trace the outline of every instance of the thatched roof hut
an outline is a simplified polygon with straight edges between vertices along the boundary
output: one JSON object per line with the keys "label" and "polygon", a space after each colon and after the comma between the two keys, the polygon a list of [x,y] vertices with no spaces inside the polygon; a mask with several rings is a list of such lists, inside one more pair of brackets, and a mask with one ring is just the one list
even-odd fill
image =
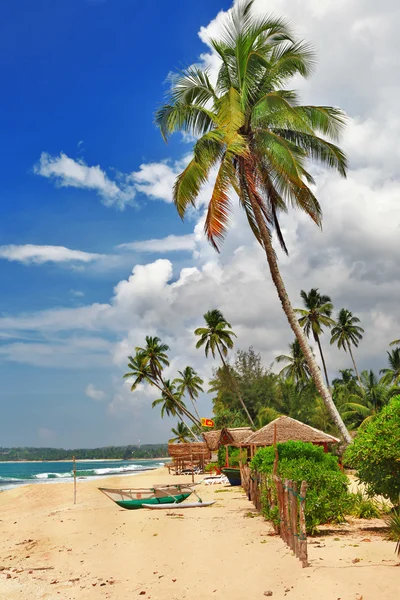
{"label": "thatched roof hut", "polygon": [[194,443],[174,443],[168,444],[168,453],[171,458],[183,458],[187,459],[192,457],[194,461],[195,460],[203,459],[208,460],[211,458],[211,453],[205,442],[196,442]]}
{"label": "thatched roof hut", "polygon": [[298,441],[309,442],[314,444],[326,446],[327,444],[340,442],[340,440],[319,430],[287,416],[281,416],[271,422],[259,430],[251,434],[242,444],[246,446],[269,446],[274,444],[274,431],[276,425],[276,442]]}
{"label": "thatched roof hut", "polygon": [[238,428],[225,428],[221,430],[219,445],[234,446],[238,447],[242,445],[244,441],[248,438],[252,431],[250,427],[242,427]]}
{"label": "thatched roof hut", "polygon": [[211,452],[216,452],[219,448],[220,443],[220,438],[221,430],[211,430],[213,431],[203,432],[202,435],[204,440],[208,448]]}

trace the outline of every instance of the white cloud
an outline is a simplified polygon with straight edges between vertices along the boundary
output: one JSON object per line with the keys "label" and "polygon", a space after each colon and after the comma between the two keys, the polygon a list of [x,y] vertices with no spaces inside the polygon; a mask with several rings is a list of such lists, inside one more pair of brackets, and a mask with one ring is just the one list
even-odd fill
{"label": "white cloud", "polygon": [[88,263],[103,258],[102,254],[90,253],[77,250],[72,250],[62,246],[38,245],[27,244],[23,245],[12,245],[0,246],[0,257],[10,261],[14,261],[21,262],[25,264],[42,264],[48,262],[62,263],[65,262],[79,262]]}
{"label": "white cloud", "polygon": [[105,392],[102,390],[95,387],[95,385],[90,383],[91,384],[88,384],[85,390],[85,392],[86,396],[94,400],[99,401],[103,400],[105,397]]}
{"label": "white cloud", "polygon": [[179,236],[174,235],[170,235],[164,238],[146,240],[122,244],[118,246],[119,249],[134,250],[142,252],[146,252],[163,253],[177,251],[190,251],[195,249],[195,238],[193,234],[188,234]]}
{"label": "white cloud", "polygon": [[85,295],[83,291],[71,289],[70,292],[69,292],[72,297],[79,298],[84,296]]}
{"label": "white cloud", "polygon": [[134,172],[130,175],[130,179],[134,182],[136,190],[148,196],[149,198],[163,200],[167,202],[172,202],[172,193],[173,187],[176,177],[184,167],[187,161],[184,159],[171,164],[166,161],[149,163],[140,165],[139,171]]}
{"label": "white cloud", "polygon": [[104,204],[108,206],[116,206],[122,210],[126,205],[132,204],[135,195],[134,187],[128,182],[127,176],[120,175],[118,183],[111,180],[99,165],[95,166],[88,166],[81,160],[75,160],[61,152],[59,156],[52,156],[45,152],[43,152],[38,163],[34,167],[34,172],[37,174],[53,180],[61,187],[72,187],[91,190],[95,191],[101,198]]}

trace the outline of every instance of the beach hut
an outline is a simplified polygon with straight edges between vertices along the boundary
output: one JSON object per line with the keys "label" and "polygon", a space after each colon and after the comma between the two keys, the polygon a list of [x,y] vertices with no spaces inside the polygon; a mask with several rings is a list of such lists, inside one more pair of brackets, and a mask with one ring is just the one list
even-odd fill
{"label": "beach hut", "polygon": [[215,452],[219,450],[220,442],[219,444],[220,438],[221,430],[211,430],[213,431],[203,432],[202,435],[204,440],[208,448],[211,452]]}
{"label": "beach hut", "polygon": [[180,443],[168,444],[168,453],[174,462],[171,467],[177,475],[186,469],[194,470],[197,469],[203,471],[205,466],[211,458],[211,453],[205,442],[196,442],[192,443]]}
{"label": "beach hut", "polygon": [[259,430],[251,434],[242,444],[252,449],[255,447],[263,447],[273,445],[274,441],[275,430],[276,428],[276,439],[277,443],[291,441],[297,441],[310,442],[316,445],[323,446],[325,451],[328,452],[328,445],[334,443],[339,443],[339,439],[315,428],[305,424],[297,420],[287,416],[282,416],[277,418]]}

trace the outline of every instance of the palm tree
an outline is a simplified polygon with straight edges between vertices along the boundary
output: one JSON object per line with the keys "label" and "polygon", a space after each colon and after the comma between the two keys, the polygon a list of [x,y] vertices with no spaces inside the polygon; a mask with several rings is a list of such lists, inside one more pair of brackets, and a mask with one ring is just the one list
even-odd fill
{"label": "palm tree", "polygon": [[389,368],[381,369],[379,373],[383,374],[382,381],[387,384],[391,384],[396,385],[400,382],[400,348],[397,348],[389,352],[387,352],[388,356]]}
{"label": "palm tree", "polygon": [[174,132],[181,131],[193,134],[197,138],[192,159],[176,181],[172,195],[179,214],[183,218],[188,207],[194,205],[203,184],[216,172],[216,177],[205,220],[205,232],[212,245],[218,250],[228,228],[230,206],[234,190],[247,217],[250,228],[266,254],[271,276],[289,323],[302,348],[317,387],[344,439],[350,444],[351,438],[334,404],[329,390],[325,385],[316,361],[296,317],[279,270],[277,258],[272,241],[273,228],[282,247],[287,252],[278,217],[291,206],[304,210],[318,226],[322,221],[321,208],[310,186],[314,180],[306,168],[308,159],[316,160],[345,176],[347,167],[346,157],[339,147],[328,140],[337,140],[345,123],[345,115],[340,109],[327,106],[300,106],[296,93],[288,87],[293,76],[307,77],[314,67],[314,55],[309,45],[296,40],[285,21],[278,18],[256,16],[252,11],[253,0],[245,0],[236,4],[228,13],[220,39],[208,40],[221,60],[216,85],[212,85],[207,71],[192,66],[174,78],[168,102],[156,112],[156,122],[165,140]]}
{"label": "palm tree", "polygon": [[182,422],[178,422],[177,426],[176,428],[172,428],[171,431],[174,435],[175,437],[170,440],[172,442],[177,442],[184,443],[189,442],[192,438],[192,434],[188,427]]}
{"label": "palm tree", "polygon": [[280,371],[279,374],[292,379],[296,382],[305,381],[309,379],[311,375],[309,367],[300,345],[296,338],[293,343],[289,344],[289,355],[278,355],[275,359],[278,363],[283,362],[289,363]]}
{"label": "palm tree", "polygon": [[393,346],[400,345],[400,339],[398,339],[393,341],[388,345]]}
{"label": "palm tree", "polygon": [[350,394],[347,402],[342,407],[342,415],[345,420],[351,423],[353,428],[363,426],[377,414],[388,402],[392,396],[400,392],[395,386],[388,387],[384,380],[384,377],[379,380],[375,373],[371,370],[366,370],[361,372],[362,390],[359,394]]}
{"label": "palm tree", "polygon": [[197,410],[195,403],[200,393],[204,391],[202,387],[203,381],[196,372],[191,366],[187,366],[183,371],[179,371],[180,378],[176,378],[173,383],[178,384],[178,389],[179,393],[183,395],[187,392],[199,421],[200,421],[200,416]]}
{"label": "palm tree", "polygon": [[147,383],[158,388],[163,395],[164,392],[182,413],[186,415],[196,426],[200,426],[200,421],[190,413],[177,394],[173,395],[167,386],[162,374],[164,367],[170,366],[167,354],[169,347],[165,344],[157,337],[146,336],[146,345],[144,348],[136,347],[136,355],[128,357],[129,362],[127,367],[131,370],[122,377],[127,378],[135,378],[131,386],[131,391],[135,391],[140,383]]}
{"label": "palm tree", "polygon": [[[175,416],[179,418],[186,428],[190,431],[189,427],[183,418],[186,407],[182,399],[182,395],[176,387],[175,381],[165,380],[164,383],[164,388],[162,391],[161,397],[152,402],[152,409],[161,404],[161,416],[163,419],[165,415],[170,416]],[[192,432],[192,436],[199,441],[198,437]]]}
{"label": "palm tree", "polygon": [[322,325],[330,327],[334,324],[334,320],[330,318],[333,308],[330,297],[319,293],[317,288],[312,288],[308,294],[303,289],[300,294],[306,308],[304,309],[295,309],[296,312],[302,316],[299,319],[299,323],[303,328],[308,338],[312,332],[313,337],[317,344],[319,349],[325,375],[326,382],[329,389],[329,383],[326,365],[320,341],[320,336],[323,332]]}
{"label": "palm tree", "polygon": [[348,350],[352,360],[355,372],[357,376],[360,385],[361,387],[361,381],[351,348],[351,344],[358,348],[359,343],[362,339],[362,333],[364,333],[364,329],[358,325],[360,319],[352,315],[352,313],[346,309],[342,308],[339,312],[337,321],[331,331],[331,336],[330,345],[336,343],[338,348],[343,348],[346,352]]}
{"label": "palm tree", "polygon": [[230,376],[230,380],[234,388],[236,394],[251,425],[255,427],[253,420],[242,398],[237,381],[225,359],[229,349],[233,348],[233,342],[232,337],[236,337],[235,333],[231,330],[231,324],[226,321],[221,311],[217,309],[213,309],[203,315],[206,322],[206,327],[197,328],[194,333],[199,339],[196,344],[196,349],[205,346],[205,353],[207,358],[210,351],[213,357],[218,353],[224,369]]}

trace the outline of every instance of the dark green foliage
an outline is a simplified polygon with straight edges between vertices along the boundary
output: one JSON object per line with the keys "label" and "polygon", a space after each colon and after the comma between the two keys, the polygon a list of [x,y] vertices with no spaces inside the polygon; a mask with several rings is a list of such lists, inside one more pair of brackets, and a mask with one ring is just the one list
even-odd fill
{"label": "dark green foliage", "polygon": [[367,493],[371,495],[381,495],[389,499],[395,504],[399,504],[400,484],[400,396],[396,396],[389,403],[376,417],[368,422],[359,432],[353,443],[347,450],[345,456],[346,462],[357,470],[357,476],[366,486]]}
{"label": "dark green foliage", "polygon": [[91,449],[74,449],[68,450],[57,448],[35,448],[29,447],[7,448],[0,448],[0,461],[31,460],[43,460],[48,461],[71,460],[74,455],[77,460],[94,459],[129,459],[134,458],[139,459],[164,457],[168,456],[168,448],[167,444],[145,444],[140,447],[132,445],[124,446],[113,446]]}
{"label": "dark green foliage", "polygon": [[[302,481],[307,481],[306,520],[307,531],[311,533],[315,532],[319,524],[330,522],[343,522],[348,507],[349,495],[347,486],[348,482],[346,475],[340,469],[337,457],[325,452],[322,448],[308,443],[293,441],[277,445],[279,458],[278,469],[278,475],[283,479],[287,478],[296,481],[299,489]],[[273,446],[258,450],[251,463],[251,468],[255,471],[267,474],[270,486],[272,483],[272,473],[275,454]],[[267,518],[272,517],[268,503],[264,502],[264,513]]]}

